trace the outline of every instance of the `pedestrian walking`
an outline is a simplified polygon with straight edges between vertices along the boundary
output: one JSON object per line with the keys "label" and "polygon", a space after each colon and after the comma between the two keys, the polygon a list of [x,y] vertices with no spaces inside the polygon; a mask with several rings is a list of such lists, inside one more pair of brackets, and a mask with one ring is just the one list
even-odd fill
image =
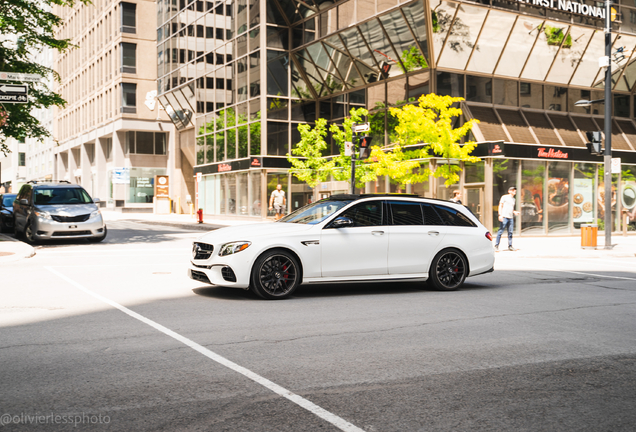
{"label": "pedestrian walking", "polygon": [[454,190],[453,192],[453,196],[450,200],[450,201],[458,204],[462,204],[461,197],[461,192],[458,190]]}
{"label": "pedestrian walking", "polygon": [[285,193],[282,189],[282,185],[278,184],[276,188],[272,193],[270,199],[269,210],[275,209],[276,215],[275,217],[277,221],[282,218],[286,204],[286,200]]}
{"label": "pedestrian walking", "polygon": [[501,237],[506,228],[508,232],[508,250],[515,251],[512,245],[513,232],[514,228],[514,216],[519,215],[519,211],[515,211],[516,203],[515,195],[517,191],[515,186],[508,188],[508,194],[501,197],[498,210],[498,219],[500,223],[500,227],[496,237],[495,250],[498,251]]}

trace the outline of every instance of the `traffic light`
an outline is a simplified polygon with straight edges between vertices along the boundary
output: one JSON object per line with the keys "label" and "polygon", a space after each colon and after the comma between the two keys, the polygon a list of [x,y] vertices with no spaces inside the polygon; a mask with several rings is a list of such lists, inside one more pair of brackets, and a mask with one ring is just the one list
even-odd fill
{"label": "traffic light", "polygon": [[591,132],[589,130],[586,134],[587,138],[590,142],[586,143],[589,152],[594,155],[602,155],[603,151],[601,147],[602,143],[602,135],[600,131],[595,131]]}
{"label": "traffic light", "polygon": [[371,151],[370,145],[372,140],[372,136],[364,136],[359,138],[359,159],[365,159],[369,158]]}

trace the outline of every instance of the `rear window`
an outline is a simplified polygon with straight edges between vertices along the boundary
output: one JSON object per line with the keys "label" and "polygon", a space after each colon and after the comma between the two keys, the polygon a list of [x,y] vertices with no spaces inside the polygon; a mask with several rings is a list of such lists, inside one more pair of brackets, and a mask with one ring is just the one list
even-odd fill
{"label": "rear window", "polygon": [[435,205],[435,209],[443,221],[445,225],[456,226],[476,227],[477,225],[467,216],[458,210],[443,206]]}
{"label": "rear window", "polygon": [[34,205],[41,205],[72,204],[88,204],[93,202],[89,195],[84,189],[78,188],[39,188],[34,190]]}

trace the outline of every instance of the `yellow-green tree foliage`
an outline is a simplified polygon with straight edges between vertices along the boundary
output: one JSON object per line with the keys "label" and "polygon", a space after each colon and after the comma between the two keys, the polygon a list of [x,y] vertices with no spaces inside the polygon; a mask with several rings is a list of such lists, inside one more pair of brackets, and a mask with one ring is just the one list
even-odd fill
{"label": "yellow-green tree foliage", "polygon": [[[410,184],[424,181],[431,175],[445,179],[445,185],[449,186],[459,181],[460,166],[450,163],[451,160],[457,161],[476,162],[481,159],[469,155],[477,145],[473,141],[461,144],[461,140],[479,120],[470,120],[457,128],[453,128],[453,121],[462,114],[462,110],[452,105],[464,100],[463,98],[428,94],[420,97],[417,105],[408,105],[398,108],[390,108],[391,115],[397,118],[398,124],[395,129],[397,140],[388,152],[374,145],[371,155],[371,166],[377,175],[386,175],[399,184]],[[447,163],[437,164],[435,170],[430,170],[430,163],[426,169],[416,169],[432,157],[446,159]]]}

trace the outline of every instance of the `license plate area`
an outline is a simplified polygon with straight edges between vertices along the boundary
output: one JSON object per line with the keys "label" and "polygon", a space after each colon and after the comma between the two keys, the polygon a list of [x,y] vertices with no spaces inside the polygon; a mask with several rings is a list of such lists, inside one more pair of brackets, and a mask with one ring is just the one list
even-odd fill
{"label": "license plate area", "polygon": [[77,225],[69,225],[69,229],[76,229],[77,227]]}

